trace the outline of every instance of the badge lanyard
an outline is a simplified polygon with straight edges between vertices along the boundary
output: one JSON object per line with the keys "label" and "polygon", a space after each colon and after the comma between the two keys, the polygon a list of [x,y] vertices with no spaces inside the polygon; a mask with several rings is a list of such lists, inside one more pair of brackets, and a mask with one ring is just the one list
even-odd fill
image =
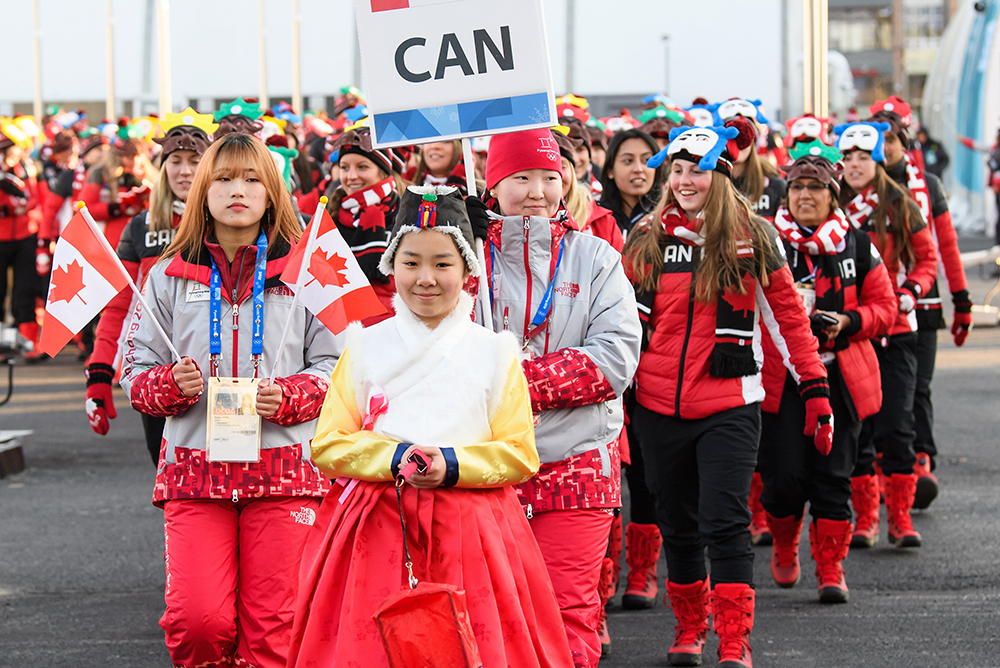
{"label": "badge lanyard", "polygon": [[[251,350],[254,363],[254,377],[257,377],[259,364],[263,349],[263,322],[264,288],[266,271],[267,237],[262,229],[256,244],[257,250],[253,287],[253,321]],[[221,276],[213,257],[210,281],[210,337],[211,375],[218,375],[218,361],[221,355]],[[234,313],[233,330],[238,329],[238,321]],[[233,307],[238,315],[238,305],[234,299]]]}
{"label": "badge lanyard", "polygon": [[[549,318],[557,275],[563,256],[565,236],[560,241],[556,264],[546,291],[535,314],[530,323],[531,329],[524,333],[523,349],[526,349],[530,340],[544,329]],[[491,263],[490,270],[490,297],[491,309],[493,304],[493,272],[495,265],[495,246],[490,244]],[[530,267],[526,267],[526,271],[530,272]]]}

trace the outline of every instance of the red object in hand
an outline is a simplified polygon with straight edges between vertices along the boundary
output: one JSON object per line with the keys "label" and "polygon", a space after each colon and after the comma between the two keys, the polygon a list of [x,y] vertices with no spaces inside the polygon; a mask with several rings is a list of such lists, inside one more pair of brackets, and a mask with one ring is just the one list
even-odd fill
{"label": "red object in hand", "polygon": [[953,322],[951,328],[951,332],[956,346],[961,347],[964,343],[972,327],[973,322],[971,312],[967,313],[962,313],[956,311],[953,316]]}
{"label": "red object in hand", "polygon": [[408,481],[412,475],[418,472],[422,474],[426,473],[430,465],[430,461],[428,457],[418,449],[415,449],[408,458],[406,465],[401,468],[396,478],[402,478]]}
{"label": "red object in hand", "polygon": [[813,396],[805,401],[806,413],[804,435],[813,436],[815,446],[820,453],[825,456],[829,454],[832,448],[833,428],[833,418],[832,409],[828,398],[824,396]]}
{"label": "red object in hand", "polygon": [[86,392],[86,400],[85,405],[89,423],[93,430],[100,435],[107,435],[110,425],[109,420],[118,417],[114,405],[111,385],[101,382],[88,385]]}

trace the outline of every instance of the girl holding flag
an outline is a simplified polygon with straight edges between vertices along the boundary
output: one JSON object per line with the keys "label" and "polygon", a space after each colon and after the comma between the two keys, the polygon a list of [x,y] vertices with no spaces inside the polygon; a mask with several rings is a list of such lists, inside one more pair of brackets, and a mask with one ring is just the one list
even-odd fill
{"label": "girl holding flag", "polygon": [[[150,211],[135,215],[121,234],[116,253],[132,277],[141,287],[153,266],[173,239],[185,208],[185,204],[201,157],[211,144],[210,137],[217,128],[210,114],[200,114],[189,108],[179,114],[168,113],[162,126],[164,137],[153,140],[162,146],[159,177],[152,191]],[[109,420],[117,417],[111,390],[112,379],[115,374],[121,336],[126,316],[130,314],[133,295],[131,289],[124,289],[102,311],[97,329],[94,350],[88,361],[86,410],[92,429],[101,436],[107,434],[110,427]],[[159,460],[164,418],[141,414],[147,446],[155,466]]]}
{"label": "girl holding flag", "polygon": [[[278,170],[265,145],[251,136],[233,132],[210,146],[199,163],[176,237],[149,274],[144,290],[151,311],[137,307],[125,346],[122,385],[136,410],[151,416],[167,418],[152,502],[163,508],[167,581],[166,610],[160,621],[174,666],[251,665],[272,668],[284,667],[291,628],[293,601],[302,546],[328,482],[310,463],[308,447],[335,362],[333,335],[301,306],[292,311],[293,293],[278,280],[301,229]],[[255,416],[238,416],[239,396],[256,385]],[[173,345],[186,356],[175,362],[152,320],[159,321]],[[276,364],[278,376],[273,384],[262,378]],[[277,346],[287,321],[287,345]]]}

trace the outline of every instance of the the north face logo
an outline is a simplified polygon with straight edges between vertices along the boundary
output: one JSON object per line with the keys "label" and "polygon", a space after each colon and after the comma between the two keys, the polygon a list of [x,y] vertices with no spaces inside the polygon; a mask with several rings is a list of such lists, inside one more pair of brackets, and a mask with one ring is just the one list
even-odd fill
{"label": "the north face logo", "polygon": [[300,507],[300,511],[296,512],[291,510],[290,515],[295,521],[297,523],[310,526],[314,525],[316,514],[312,508]]}
{"label": "the north face logo", "polygon": [[574,298],[579,294],[580,290],[579,285],[574,283],[567,283],[565,282],[553,291],[568,298]]}

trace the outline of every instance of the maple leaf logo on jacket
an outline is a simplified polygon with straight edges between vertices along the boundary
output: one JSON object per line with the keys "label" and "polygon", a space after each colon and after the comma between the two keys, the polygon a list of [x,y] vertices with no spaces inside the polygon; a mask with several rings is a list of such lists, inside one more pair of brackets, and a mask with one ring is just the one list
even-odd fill
{"label": "maple leaf logo on jacket", "polygon": [[734,313],[740,312],[741,317],[746,317],[755,310],[756,300],[755,292],[749,292],[745,295],[741,295],[734,290],[726,290],[722,298],[723,300],[730,305]]}
{"label": "maple leaf logo on jacket", "polygon": [[50,303],[61,301],[69,302],[73,299],[78,297],[86,306],[86,302],[78,295],[85,286],[83,282],[83,267],[75,260],[64,268],[58,267],[52,272],[51,285],[48,297]]}
{"label": "maple leaf logo on jacket", "polygon": [[331,285],[342,287],[348,283],[346,275],[347,268],[345,259],[334,253],[328,257],[322,249],[318,248],[311,254],[308,273],[314,278],[304,285],[308,285],[315,281],[325,288]]}

